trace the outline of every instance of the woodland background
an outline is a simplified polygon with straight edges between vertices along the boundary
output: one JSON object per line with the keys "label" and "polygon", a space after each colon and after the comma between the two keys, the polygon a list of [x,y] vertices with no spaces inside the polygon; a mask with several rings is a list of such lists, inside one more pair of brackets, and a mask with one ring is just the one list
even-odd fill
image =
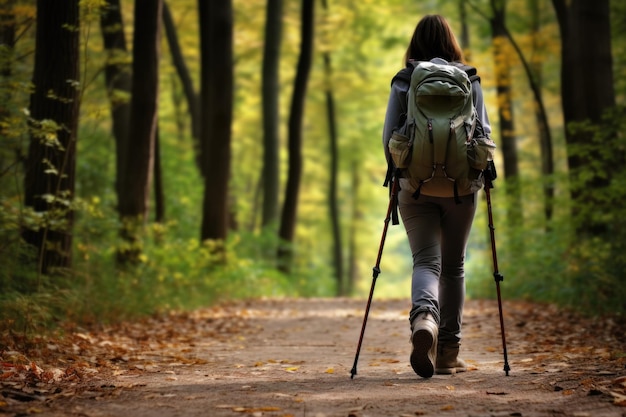
{"label": "woodland background", "polygon": [[[616,0],[466,0],[448,1],[368,0],[270,0],[266,1],[124,0],[0,0],[0,311],[2,332],[37,332],[65,322],[82,323],[110,322],[177,309],[188,309],[236,298],[267,296],[364,296],[369,288],[388,202],[388,189],[382,186],[386,171],[381,134],[391,77],[403,66],[402,57],[416,23],[424,14],[439,13],[448,18],[466,53],[467,62],[478,67],[496,143],[498,176],[492,196],[503,297],[555,303],[598,314],[626,312],[626,219],[623,203],[626,193],[624,118],[626,23],[626,4]],[[493,268],[483,191],[466,258],[469,298],[494,298]],[[409,297],[411,257],[402,225],[389,229],[376,288],[376,297]]]}

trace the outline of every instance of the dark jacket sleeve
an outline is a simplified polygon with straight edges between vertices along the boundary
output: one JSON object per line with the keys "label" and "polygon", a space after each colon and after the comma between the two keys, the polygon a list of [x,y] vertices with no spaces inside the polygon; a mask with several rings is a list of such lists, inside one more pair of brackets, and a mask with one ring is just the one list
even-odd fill
{"label": "dark jacket sleeve", "polygon": [[385,154],[387,161],[390,162],[390,156],[388,148],[389,140],[394,130],[398,125],[402,115],[406,114],[407,100],[407,95],[410,84],[403,79],[395,76],[391,85],[391,89],[387,106],[384,124],[382,141]]}

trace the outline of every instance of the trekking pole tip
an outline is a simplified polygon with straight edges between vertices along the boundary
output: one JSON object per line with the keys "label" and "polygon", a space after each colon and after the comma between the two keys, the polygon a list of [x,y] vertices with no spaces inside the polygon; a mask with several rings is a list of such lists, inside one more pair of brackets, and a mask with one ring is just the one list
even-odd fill
{"label": "trekking pole tip", "polygon": [[508,376],[509,376],[510,367],[508,363],[509,362],[505,363],[504,367],[505,375]]}
{"label": "trekking pole tip", "polygon": [[355,376],[357,372],[355,367],[353,367],[351,371],[351,379],[354,379],[354,375]]}

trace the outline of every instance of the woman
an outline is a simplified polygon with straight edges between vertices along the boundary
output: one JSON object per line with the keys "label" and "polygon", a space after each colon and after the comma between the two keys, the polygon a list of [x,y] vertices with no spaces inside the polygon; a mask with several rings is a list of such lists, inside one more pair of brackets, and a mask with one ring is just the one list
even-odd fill
{"label": "woman", "polygon": [[[412,352],[410,358],[411,366],[420,377],[428,378],[435,374],[452,374],[467,370],[465,362],[458,357],[461,338],[461,327],[465,293],[464,262],[466,247],[475,212],[476,192],[472,191],[457,197],[435,197],[425,188],[416,199],[412,197],[414,190],[406,179],[400,177],[400,190],[398,194],[398,203],[401,217],[406,230],[413,257],[412,290],[412,307],[410,314]],[[440,15],[427,15],[417,24],[404,58],[406,66],[412,68],[411,61],[432,61],[438,63],[463,62],[463,54],[447,21]],[[386,157],[390,161],[388,142],[401,116],[406,113],[409,83],[400,77],[393,77],[383,132],[383,140]],[[478,126],[482,125],[483,136],[489,137],[491,131],[479,81],[474,81],[472,85],[473,99],[477,112]]]}

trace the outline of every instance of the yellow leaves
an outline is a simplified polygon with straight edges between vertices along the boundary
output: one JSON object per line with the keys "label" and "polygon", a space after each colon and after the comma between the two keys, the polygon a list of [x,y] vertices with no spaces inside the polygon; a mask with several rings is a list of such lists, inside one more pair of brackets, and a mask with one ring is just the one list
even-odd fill
{"label": "yellow leaves", "polygon": [[369,363],[368,366],[372,367],[376,367],[381,366],[381,363],[386,363],[390,364],[399,363],[400,361],[394,358],[379,358]]}

